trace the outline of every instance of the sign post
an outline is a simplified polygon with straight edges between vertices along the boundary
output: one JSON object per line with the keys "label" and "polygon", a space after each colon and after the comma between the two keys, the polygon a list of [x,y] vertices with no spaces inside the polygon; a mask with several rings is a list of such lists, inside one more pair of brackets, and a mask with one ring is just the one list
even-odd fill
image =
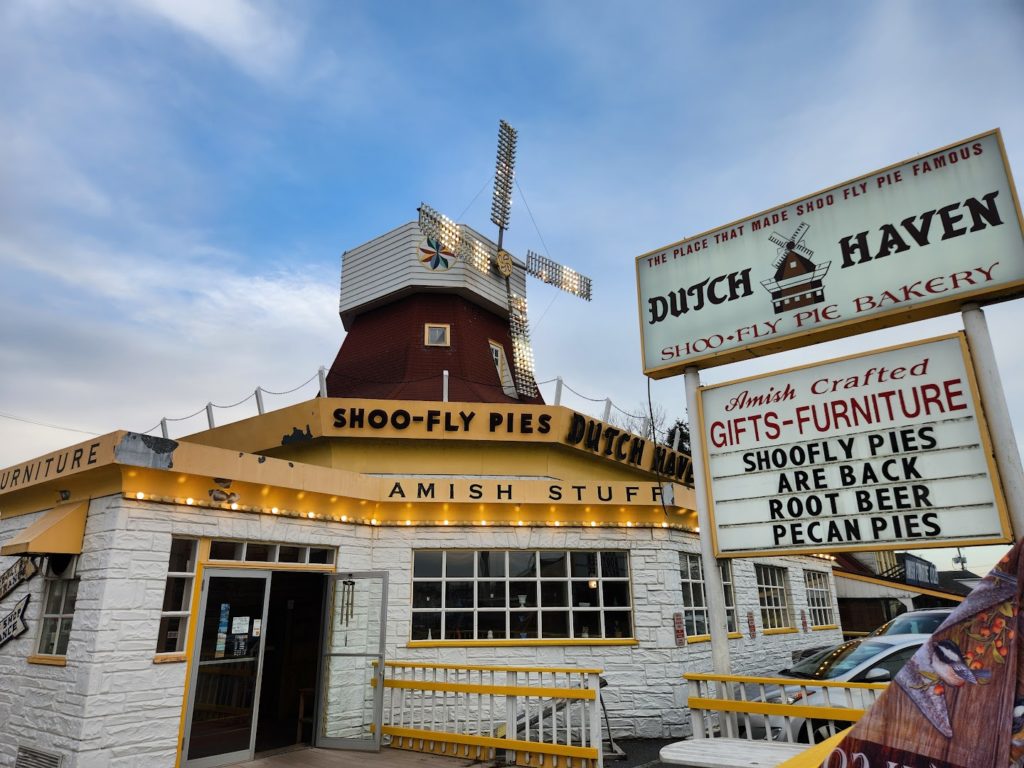
{"label": "sign post", "polygon": [[962,313],[965,331],[974,364],[982,402],[991,434],[995,458],[1002,481],[1003,489],[1014,533],[1018,538],[1024,535],[1024,472],[997,365],[984,313],[981,308],[974,304],[964,305]]}
{"label": "sign post", "polygon": [[[731,666],[728,644],[727,613],[723,585],[713,546],[713,526],[708,501],[709,497],[705,470],[703,441],[704,437],[700,429],[692,428],[695,420],[691,419],[690,441],[697,512],[700,531],[699,541],[701,550],[701,559],[709,618],[709,629],[713,667],[715,674],[731,674]],[[688,367],[685,371],[687,413],[691,405],[697,403],[700,384],[699,370],[695,367]]]}

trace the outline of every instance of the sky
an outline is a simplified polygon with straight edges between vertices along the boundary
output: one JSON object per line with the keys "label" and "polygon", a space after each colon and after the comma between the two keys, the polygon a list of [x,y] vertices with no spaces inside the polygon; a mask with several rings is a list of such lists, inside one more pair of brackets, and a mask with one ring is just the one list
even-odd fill
{"label": "sky", "polygon": [[[1024,2],[623,2],[561,0],[557,2],[249,2],[245,0],[10,0],[0,4],[0,388],[0,468],[112,430],[153,431],[159,421],[245,400],[257,386],[292,394],[266,396],[268,409],[313,397],[318,366],[330,366],[345,335],[337,314],[340,254],[410,220],[422,201],[487,234],[497,121],[505,118],[519,131],[515,194],[506,246],[521,259],[530,248],[593,277],[595,299],[589,304],[531,280],[529,288],[531,330],[541,391],[550,401],[556,375],[569,387],[562,404],[599,416],[606,396],[623,412],[646,409],[648,386],[641,364],[634,260],[637,255],[972,135],[1000,126],[1011,165],[1024,175]],[[986,310],[1014,427],[1024,436],[1024,303],[1018,299]],[[961,319],[956,315],[817,346],[821,359],[957,330]],[[806,359],[806,349],[703,371],[703,382],[713,383],[788,367]],[[686,416],[682,378],[649,382],[652,400],[671,418]],[[965,549],[970,569],[985,573],[1005,548]],[[216,412],[218,424],[256,414],[253,398]],[[172,437],[201,430],[205,414],[170,423]],[[944,569],[952,567],[949,550],[918,551]]]}

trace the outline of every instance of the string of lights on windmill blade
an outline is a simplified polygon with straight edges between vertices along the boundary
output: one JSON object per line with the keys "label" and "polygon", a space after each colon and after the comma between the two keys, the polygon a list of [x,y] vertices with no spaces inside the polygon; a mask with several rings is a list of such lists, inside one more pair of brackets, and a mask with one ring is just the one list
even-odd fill
{"label": "string of lights on windmill blade", "polygon": [[[418,210],[419,229],[429,240],[486,275],[491,273],[492,265],[505,280],[509,315],[509,326],[513,349],[513,371],[516,389],[522,396],[537,396],[532,349],[530,342],[526,298],[512,291],[510,279],[516,263],[511,254],[503,248],[504,231],[509,227],[513,187],[517,132],[503,119],[499,124],[498,144],[490,220],[498,227],[497,247],[476,237],[469,228],[456,222],[423,202]],[[592,282],[590,278],[528,249],[525,273],[588,302],[592,299]]]}

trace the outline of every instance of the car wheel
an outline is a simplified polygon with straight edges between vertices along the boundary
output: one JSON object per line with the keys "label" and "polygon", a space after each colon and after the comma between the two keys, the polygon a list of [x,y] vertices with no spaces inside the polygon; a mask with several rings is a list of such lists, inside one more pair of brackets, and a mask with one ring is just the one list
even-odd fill
{"label": "car wheel", "polygon": [[813,743],[817,744],[831,737],[839,730],[833,721],[825,720],[812,720],[807,722],[798,734],[798,741],[801,743],[811,743],[811,737],[813,733]]}

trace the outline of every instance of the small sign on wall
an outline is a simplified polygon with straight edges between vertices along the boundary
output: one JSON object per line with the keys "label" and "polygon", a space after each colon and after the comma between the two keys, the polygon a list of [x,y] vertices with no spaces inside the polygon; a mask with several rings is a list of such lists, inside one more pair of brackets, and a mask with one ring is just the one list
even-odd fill
{"label": "small sign on wall", "polygon": [[684,619],[682,613],[677,612],[673,614],[674,637],[676,646],[684,646],[686,643],[686,633]]}
{"label": "small sign on wall", "polygon": [[23,634],[28,628],[24,620],[24,614],[30,599],[30,595],[25,595],[18,602],[10,613],[0,619],[0,648],[11,640]]}
{"label": "small sign on wall", "polygon": [[0,576],[0,600],[6,598],[17,586],[33,577],[39,569],[36,564],[30,557],[20,557],[6,570]]}

